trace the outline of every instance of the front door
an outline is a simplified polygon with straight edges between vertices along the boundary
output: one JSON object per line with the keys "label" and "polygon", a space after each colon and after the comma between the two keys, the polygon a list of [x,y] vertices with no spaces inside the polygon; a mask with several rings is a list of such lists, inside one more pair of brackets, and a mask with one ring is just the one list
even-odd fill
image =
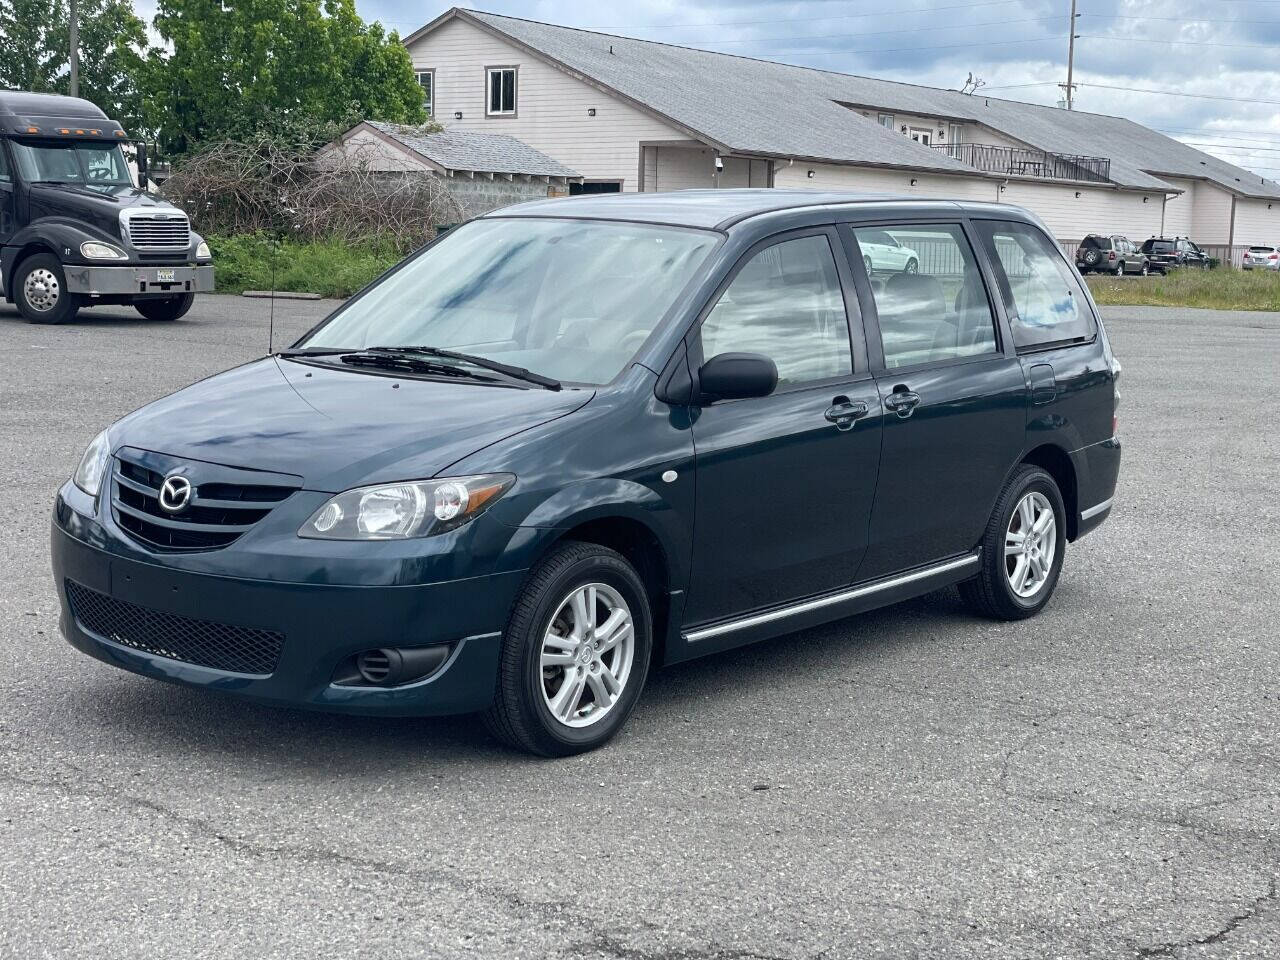
{"label": "front door", "polygon": [[[884,419],[881,463],[867,552],[856,577],[860,582],[968,552],[978,543],[1008,471],[1021,455],[1026,429],[1026,384],[1016,353],[1003,343],[989,291],[966,231],[959,223],[890,225],[896,240],[918,252],[919,272],[897,275],[866,289],[864,314]],[[855,243],[885,227],[853,227]]]}
{"label": "front door", "polygon": [[[835,257],[838,241],[833,230],[819,229],[768,241],[749,252],[689,341],[691,367],[726,351],[768,355],[777,365],[780,383],[768,397],[713,403],[695,410],[693,428],[697,473],[694,557],[684,621],[689,625],[707,623],[843,587],[850,582],[864,551],[879,457],[880,440],[877,387],[866,369],[865,349],[854,350],[845,293],[853,303],[848,267]],[[854,337],[863,337],[856,322]]]}

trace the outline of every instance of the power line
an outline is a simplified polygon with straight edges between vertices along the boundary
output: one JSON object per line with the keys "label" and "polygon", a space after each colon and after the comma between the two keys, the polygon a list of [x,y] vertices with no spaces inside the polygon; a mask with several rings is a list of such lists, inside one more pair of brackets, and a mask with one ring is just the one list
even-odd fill
{"label": "power line", "polygon": [[1081,39],[1126,42],[1156,43],[1160,44],[1204,46],[1238,48],[1264,49],[1275,50],[1276,44],[1233,43],[1195,40],[1176,40],[1166,39],[1093,35],[1081,35]]}
{"label": "power line", "polygon": [[[790,18],[688,23],[690,22],[623,26],[612,29],[629,29],[644,30],[752,25],[795,22],[795,16]],[[931,13],[937,11],[976,8],[1011,4],[1022,0],[983,0],[975,3],[965,3],[895,11],[895,15],[914,13]],[[807,18],[808,22],[855,19],[886,16],[886,11]]]}
{"label": "power line", "polygon": [[1269,137],[1264,136],[1247,138],[1224,136],[1217,130],[1203,128],[1194,130],[1184,129],[1175,130],[1160,128],[1156,128],[1159,132],[1176,137],[1183,136],[1212,137],[1229,143],[1252,144],[1265,146],[1280,143],[1280,135]]}
{"label": "power line", "polygon": [[1226,144],[1219,144],[1194,141],[1180,141],[1187,145],[1222,151],[1237,151],[1245,154],[1262,153],[1280,153],[1280,147],[1270,146],[1258,146],[1254,147]]}
{"label": "power line", "polygon": [[1218,95],[1202,94],[1171,90],[1164,90],[1123,86],[1089,82],[1080,82],[1080,86],[1120,91],[1209,100],[1258,104],[1271,104],[1280,105],[1280,100],[1232,97]]}
{"label": "power line", "polygon": [[1059,37],[1040,37],[1015,40],[994,41],[895,48],[871,48],[865,49],[820,51],[806,50],[780,50],[770,51],[770,56],[850,56],[866,54],[925,51],[932,50],[967,49],[1005,45],[1012,45],[1054,42],[1058,42]]}

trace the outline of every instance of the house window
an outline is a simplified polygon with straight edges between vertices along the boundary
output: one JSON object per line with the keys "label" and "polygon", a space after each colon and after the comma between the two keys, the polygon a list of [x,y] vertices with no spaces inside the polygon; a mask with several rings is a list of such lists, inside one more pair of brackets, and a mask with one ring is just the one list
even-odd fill
{"label": "house window", "polygon": [[517,69],[513,67],[489,67],[487,71],[488,92],[486,113],[490,116],[514,116],[516,111]]}
{"label": "house window", "polygon": [[948,137],[950,142],[954,144],[961,142],[961,132],[962,128],[960,124],[951,123],[948,128]]}
{"label": "house window", "polygon": [[434,70],[420,70],[416,72],[416,77],[419,84],[423,91],[424,101],[424,107],[428,118],[434,114]]}
{"label": "house window", "polygon": [[909,138],[926,146],[931,144],[932,140],[932,129],[911,127],[909,131]]}
{"label": "house window", "polygon": [[882,126],[892,130],[894,127],[894,117],[892,114],[882,113],[878,115],[877,122]]}

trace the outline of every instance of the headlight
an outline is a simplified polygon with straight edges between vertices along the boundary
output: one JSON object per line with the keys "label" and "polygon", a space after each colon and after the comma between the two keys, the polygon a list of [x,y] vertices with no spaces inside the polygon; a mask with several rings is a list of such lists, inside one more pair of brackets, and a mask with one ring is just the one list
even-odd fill
{"label": "headlight", "polygon": [[196,259],[212,259],[212,256],[210,248],[207,242],[202,240],[198,245],[196,251]]}
{"label": "headlight", "polygon": [[85,259],[106,260],[122,260],[127,259],[127,255],[119,248],[104,242],[88,241],[81,244],[80,249],[81,254]]}
{"label": "headlight", "polygon": [[339,540],[380,540],[425,537],[441,534],[465,524],[485,510],[508,490],[515,480],[511,474],[493,474],[413,482],[405,482],[357,488],[343,492],[326,502],[297,532],[300,537]]}
{"label": "headlight", "polygon": [[110,459],[110,448],[107,431],[103,431],[94,438],[88,446],[73,477],[74,485],[93,498],[97,496]]}

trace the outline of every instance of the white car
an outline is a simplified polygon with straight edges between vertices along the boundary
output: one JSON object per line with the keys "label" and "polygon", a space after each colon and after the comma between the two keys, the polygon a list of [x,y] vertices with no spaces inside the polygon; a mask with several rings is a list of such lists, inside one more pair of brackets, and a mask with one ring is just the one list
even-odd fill
{"label": "white car", "polygon": [[915,273],[919,271],[920,257],[916,251],[899,243],[889,232],[881,230],[859,232],[859,243],[868,277],[878,273]]}
{"label": "white car", "polygon": [[1245,251],[1242,262],[1242,267],[1245,271],[1254,269],[1280,271],[1280,246],[1274,245],[1255,245],[1250,247]]}

